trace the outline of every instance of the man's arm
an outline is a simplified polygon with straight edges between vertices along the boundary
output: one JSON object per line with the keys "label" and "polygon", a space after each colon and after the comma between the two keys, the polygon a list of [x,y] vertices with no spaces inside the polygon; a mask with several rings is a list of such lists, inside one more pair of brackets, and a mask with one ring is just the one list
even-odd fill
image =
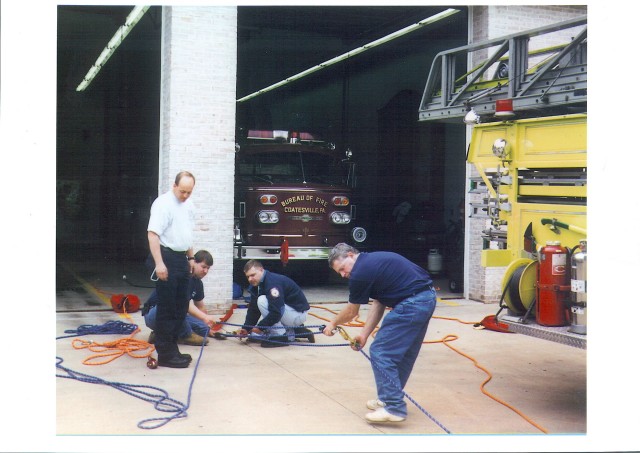
{"label": "man's arm", "polygon": [[[192,274],[193,276],[195,265],[195,260],[193,259],[189,259],[190,270],[190,274]],[[190,247],[186,252],[186,256],[192,258],[190,257],[194,257],[193,247]]]}
{"label": "man's arm", "polygon": [[355,349],[361,349],[366,343],[368,338],[378,325],[384,314],[385,308],[386,308],[383,304],[376,300],[373,300],[372,304],[369,310],[365,324],[365,325],[360,332],[353,340],[359,345]]}
{"label": "man's arm", "polygon": [[324,334],[328,336],[332,336],[337,326],[343,324],[350,322],[358,316],[360,308],[360,304],[356,304],[348,302],[346,307],[341,310],[331,322],[327,325],[323,331]]}
{"label": "man's arm", "polygon": [[191,300],[189,303],[188,312],[190,315],[200,320],[206,324],[211,328],[216,322],[213,316],[208,315],[204,309],[204,305],[203,300],[195,301]]}
{"label": "man's arm", "polygon": [[158,234],[152,231],[148,231],[148,239],[150,251],[155,263],[155,269],[156,275],[159,279],[164,281],[168,280],[168,271],[163,261],[161,253],[160,244],[160,239]]}
{"label": "man's arm", "polygon": [[252,297],[252,298],[247,307],[247,312],[244,323],[242,327],[239,331],[239,335],[246,335],[256,327],[254,327],[260,319],[261,314],[257,305],[257,301]]}

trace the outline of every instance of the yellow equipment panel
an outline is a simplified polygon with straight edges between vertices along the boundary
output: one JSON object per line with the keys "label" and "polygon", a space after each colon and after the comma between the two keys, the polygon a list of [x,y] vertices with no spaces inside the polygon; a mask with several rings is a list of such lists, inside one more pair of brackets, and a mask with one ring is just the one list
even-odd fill
{"label": "yellow equipment panel", "polygon": [[[587,139],[586,114],[577,114],[480,124],[474,126],[469,152],[468,161],[474,164],[486,185],[495,209],[489,211],[492,224],[495,228],[507,226],[506,248],[482,250],[482,266],[507,266],[517,260],[531,256],[531,249],[525,250],[525,233],[533,237],[536,247],[544,246],[547,241],[560,241],[562,245],[571,248],[587,237],[587,185],[586,180],[587,158]],[[493,152],[496,141],[506,143],[504,152]]]}

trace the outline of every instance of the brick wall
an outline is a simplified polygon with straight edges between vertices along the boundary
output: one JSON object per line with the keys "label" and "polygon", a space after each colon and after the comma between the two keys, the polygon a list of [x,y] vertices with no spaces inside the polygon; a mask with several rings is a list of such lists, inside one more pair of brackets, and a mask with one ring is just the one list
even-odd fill
{"label": "brick wall", "polygon": [[[550,6],[496,5],[492,6],[470,6],[469,22],[471,43],[508,35],[519,32],[566,20],[587,14],[587,6]],[[488,303],[497,303],[501,295],[501,283],[506,267],[483,268],[480,263],[482,247],[482,240],[479,234],[490,225],[488,221],[480,218],[469,218],[467,245],[468,249],[468,289],[467,298]],[[532,38],[529,45],[530,50],[567,42],[575,35],[575,29],[569,29],[544,36]],[[471,67],[488,57],[493,49],[488,49],[477,53],[469,63]],[[470,194],[467,201],[481,203],[481,196],[477,194]],[[477,175],[475,168],[470,164],[468,171],[469,176]]]}
{"label": "brick wall", "polygon": [[171,188],[176,174],[182,170],[191,171],[197,179],[192,199],[197,207],[195,249],[207,249],[214,257],[214,266],[204,281],[207,304],[211,307],[223,306],[231,300],[232,262],[233,194],[234,174],[236,83],[237,7],[166,7],[162,9],[162,36],[159,194]]}

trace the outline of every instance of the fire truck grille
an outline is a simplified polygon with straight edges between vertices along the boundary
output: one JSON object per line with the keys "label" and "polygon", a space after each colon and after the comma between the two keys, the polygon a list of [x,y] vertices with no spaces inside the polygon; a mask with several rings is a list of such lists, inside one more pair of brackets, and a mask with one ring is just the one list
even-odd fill
{"label": "fire truck grille", "polygon": [[289,216],[290,220],[306,222],[315,221],[322,221],[324,217],[320,216],[302,215],[298,216]]}

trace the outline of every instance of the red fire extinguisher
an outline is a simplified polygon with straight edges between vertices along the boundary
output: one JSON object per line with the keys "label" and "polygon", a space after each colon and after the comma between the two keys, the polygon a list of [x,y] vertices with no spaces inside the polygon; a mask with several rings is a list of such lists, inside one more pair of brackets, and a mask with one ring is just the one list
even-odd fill
{"label": "red fire extinguisher", "polygon": [[280,259],[284,267],[285,266],[286,266],[288,262],[289,258],[289,244],[286,238],[283,238],[282,245],[281,243]]}
{"label": "red fire extinguisher", "polygon": [[559,241],[547,241],[546,245],[540,249],[539,255],[538,278],[536,289],[537,294],[536,305],[536,320],[538,324],[546,326],[564,326],[569,324],[570,318],[569,308],[570,294],[570,276],[569,253],[567,249],[561,246]]}

